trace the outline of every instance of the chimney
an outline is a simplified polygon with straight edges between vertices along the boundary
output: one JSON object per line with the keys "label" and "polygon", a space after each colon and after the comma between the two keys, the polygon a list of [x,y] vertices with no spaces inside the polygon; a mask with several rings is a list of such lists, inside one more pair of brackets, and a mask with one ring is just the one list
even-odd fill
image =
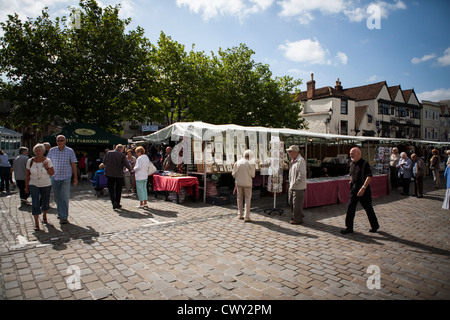
{"label": "chimney", "polygon": [[315,82],[313,78],[313,72],[311,75],[311,81],[307,82],[307,99],[310,100],[314,97],[315,87]]}
{"label": "chimney", "polygon": [[336,82],[335,90],[336,89],[338,91],[342,91],[343,89],[343,88],[339,79],[339,77]]}

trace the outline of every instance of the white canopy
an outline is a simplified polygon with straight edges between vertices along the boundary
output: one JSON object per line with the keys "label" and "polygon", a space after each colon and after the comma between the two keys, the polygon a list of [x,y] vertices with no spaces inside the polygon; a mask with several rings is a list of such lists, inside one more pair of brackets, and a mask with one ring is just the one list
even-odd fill
{"label": "white canopy", "polygon": [[223,125],[215,125],[199,121],[197,122],[178,122],[156,132],[145,136],[136,137],[136,139],[141,139],[147,142],[159,143],[170,139],[177,140],[185,136],[191,137],[200,140],[209,141],[215,133],[230,131],[263,132],[279,135],[281,137],[303,137],[307,139],[324,139],[329,140],[333,139],[340,140],[365,141],[376,141],[384,143],[409,143],[428,144],[438,146],[445,146],[450,145],[450,142],[442,142],[419,140],[415,140],[396,138],[388,138],[361,136],[352,136],[333,134],[316,133],[305,130],[299,130],[283,128],[250,127],[231,124]]}

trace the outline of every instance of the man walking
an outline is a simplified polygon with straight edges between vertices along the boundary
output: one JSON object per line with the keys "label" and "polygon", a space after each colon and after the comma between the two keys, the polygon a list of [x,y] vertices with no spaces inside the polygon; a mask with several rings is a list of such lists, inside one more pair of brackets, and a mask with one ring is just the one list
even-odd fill
{"label": "man walking", "polygon": [[54,167],[55,172],[51,179],[56,205],[57,205],[58,215],[61,224],[66,224],[68,222],[70,191],[70,186],[72,175],[73,177],[73,183],[75,187],[78,183],[77,172],[77,160],[74,152],[72,148],[66,146],[66,138],[62,135],[58,135],[56,140],[57,142],[57,146],[50,149],[47,156],[52,162]]}
{"label": "man walking", "polygon": [[[237,161],[233,166],[232,175],[235,179],[235,183],[237,192],[238,219],[244,219],[244,222],[250,222],[250,211],[252,192],[252,186],[253,180],[252,180],[255,176],[255,165],[251,158],[252,153],[249,149],[244,152],[244,157]],[[245,214],[243,217],[243,202],[245,196]]]}
{"label": "man walking", "polygon": [[303,212],[303,208],[305,193],[307,185],[307,178],[306,163],[304,159],[300,154],[299,147],[295,145],[291,145],[287,150],[288,153],[293,162],[290,163],[289,176],[289,203],[292,211],[291,224],[303,224],[304,213]]}
{"label": "man walking", "polygon": [[131,171],[132,169],[128,160],[123,152],[124,147],[119,143],[114,150],[107,153],[104,158],[105,171],[105,175],[107,178],[107,185],[113,209],[119,209],[123,206],[120,205],[122,190],[124,184],[124,178],[123,169],[124,167]]}
{"label": "man walking", "polygon": [[424,178],[426,171],[426,167],[425,162],[415,153],[411,155],[411,159],[413,162],[413,169],[412,171],[414,179],[415,185],[415,195],[419,198],[423,198],[423,186]]}
{"label": "man walking", "polygon": [[372,205],[372,199],[370,185],[372,174],[369,163],[361,158],[361,150],[356,147],[350,150],[351,163],[350,166],[350,183],[351,185],[350,196],[345,223],[347,228],[341,231],[342,234],[353,233],[353,229],[354,219],[358,202],[359,201],[365,210],[372,228],[368,231],[375,233],[379,228],[379,224]]}

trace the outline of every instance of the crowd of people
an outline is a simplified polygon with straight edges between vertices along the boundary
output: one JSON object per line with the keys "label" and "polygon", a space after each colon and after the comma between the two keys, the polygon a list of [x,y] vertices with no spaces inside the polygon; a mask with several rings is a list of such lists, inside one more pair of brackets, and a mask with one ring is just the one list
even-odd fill
{"label": "crowd of people", "polygon": [[[0,191],[9,190],[9,183],[14,183],[10,174],[13,170],[22,204],[30,204],[27,198],[31,197],[32,214],[34,218],[35,230],[40,230],[39,217],[42,213],[42,223],[48,223],[47,212],[49,208],[50,195],[52,190],[58,213],[58,218],[61,224],[68,223],[71,181],[75,187],[78,183],[79,172],[82,176],[90,172],[86,155],[77,158],[73,149],[67,146],[65,137],[61,135],[56,138],[57,146],[52,148],[49,143],[37,144],[32,149],[34,156],[30,158],[28,148],[21,147],[12,167],[6,154],[0,149]],[[170,146],[164,149],[165,153],[164,158],[158,148],[152,148],[148,156],[144,147],[128,148],[119,144],[112,150],[106,150],[104,157],[96,161],[93,176],[94,186],[98,187],[100,175],[106,176],[108,192],[113,209],[120,209],[122,193],[124,186],[127,193],[136,193],[139,201],[137,208],[148,209],[148,177],[158,170],[177,171],[177,166],[173,163]],[[392,190],[402,189],[401,195],[409,196],[411,180],[414,184],[414,195],[419,198],[424,198],[423,181],[428,174],[433,177],[434,188],[440,188],[441,158],[437,149],[432,149],[429,159],[424,159],[416,153],[399,152],[398,148],[393,148],[390,160],[390,182]],[[346,229],[341,230],[342,234],[353,233],[353,222],[358,201],[366,211],[371,227],[370,232],[377,232],[380,226],[373,208],[370,186],[372,175],[369,163],[361,157],[361,151],[357,146],[350,150],[350,197],[345,222]],[[290,158],[288,200],[292,212],[290,224],[303,224],[304,215],[303,206],[307,184],[306,164],[298,146],[292,145],[286,150]],[[246,150],[242,158],[233,165],[232,175],[235,180],[235,188],[237,193],[238,217],[246,222],[250,221],[250,211],[252,192],[252,180],[255,176],[255,164],[251,150]],[[450,210],[450,150],[446,150],[446,154],[444,176],[447,190],[442,208]]]}

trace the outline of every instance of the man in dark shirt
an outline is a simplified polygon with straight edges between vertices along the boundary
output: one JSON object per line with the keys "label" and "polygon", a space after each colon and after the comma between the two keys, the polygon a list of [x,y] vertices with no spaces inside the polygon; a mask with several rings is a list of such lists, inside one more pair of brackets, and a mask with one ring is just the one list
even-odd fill
{"label": "man in dark shirt", "polygon": [[107,178],[107,184],[108,190],[113,207],[113,209],[119,209],[123,206],[120,205],[122,190],[124,183],[123,169],[124,167],[130,170],[132,169],[123,151],[124,147],[119,143],[114,150],[107,153],[104,158],[105,171],[105,175]]}
{"label": "man in dark shirt", "polygon": [[370,232],[376,232],[379,228],[379,224],[372,205],[372,199],[370,185],[372,174],[369,163],[361,158],[361,150],[356,147],[350,150],[350,156],[352,161],[350,165],[350,171],[351,185],[350,198],[347,211],[346,220],[346,229],[341,230],[341,234],[353,233],[353,229],[354,219],[358,202],[359,201],[365,210],[367,214],[371,227]]}

